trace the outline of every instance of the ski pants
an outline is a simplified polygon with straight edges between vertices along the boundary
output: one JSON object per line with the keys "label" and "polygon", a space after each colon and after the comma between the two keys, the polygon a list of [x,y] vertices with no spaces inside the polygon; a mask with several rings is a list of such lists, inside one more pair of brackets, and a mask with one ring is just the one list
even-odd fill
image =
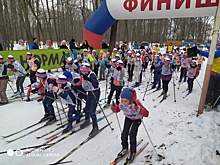
{"label": "ski pants", "polygon": [[118,106],[119,102],[119,98],[121,93],[121,91],[123,87],[121,86],[115,86],[113,83],[110,91],[110,92],[108,96],[108,99],[107,104],[110,104],[114,91],[116,91],[116,103]]}
{"label": "ski pants", "polygon": [[6,94],[6,90],[8,81],[8,79],[1,79],[0,82],[0,101],[7,101],[8,99]]}
{"label": "ski pants", "polygon": [[[220,77],[215,76],[211,75],[210,78],[208,89],[206,99],[206,104],[209,103],[211,103],[213,105],[217,100],[220,94]],[[220,104],[220,98],[217,103],[213,106],[216,107]]]}
{"label": "ski pants", "polygon": [[163,89],[164,93],[167,93],[168,91],[168,85],[170,81],[171,80],[162,80]]}
{"label": "ski pants", "polygon": [[37,71],[30,71],[30,81],[32,85],[33,83],[37,82],[36,75],[35,76],[36,72]]}
{"label": "ski pants", "polygon": [[17,91],[22,92],[20,93],[24,93],[24,90],[23,85],[26,75],[24,76],[18,77],[16,81],[16,85]]}
{"label": "ski pants", "polygon": [[136,153],[136,151],[137,139],[136,139],[138,131],[138,127],[139,127],[141,123],[141,119],[136,120],[132,120],[126,117],[125,116],[124,126],[121,136],[121,140],[122,148],[124,149],[128,149],[128,134],[130,137],[130,151]]}
{"label": "ski pants", "polygon": [[99,79],[101,79],[99,80],[105,79],[105,69],[107,68],[103,67],[100,67]]}
{"label": "ski pants", "polygon": [[187,80],[189,92],[192,92],[193,87],[194,77],[193,79],[189,78],[187,79],[189,80]]}
{"label": "ski pants", "polygon": [[179,80],[181,83],[183,77],[185,82],[186,80],[186,72],[187,74],[186,68],[181,68],[181,69],[180,73],[181,71],[180,76],[180,80]]}
{"label": "ski pants", "polygon": [[54,100],[56,99],[53,94],[52,92],[48,92],[46,97],[45,97],[43,101],[43,105],[45,113],[47,113],[52,116],[55,116],[54,108],[52,104],[53,104]]}
{"label": "ski pants", "polygon": [[153,83],[155,87],[158,83],[158,86],[161,86],[161,72],[154,72],[154,82]]}
{"label": "ski pants", "polygon": [[93,124],[96,124],[97,122],[96,110],[97,106],[100,96],[100,89],[92,91],[88,91],[88,94],[86,98],[85,113],[85,118],[86,120],[89,119],[90,116],[92,119]]}
{"label": "ski pants", "polygon": [[129,81],[132,81],[133,74],[134,68],[134,64],[130,65],[132,64],[128,64],[128,69]]}

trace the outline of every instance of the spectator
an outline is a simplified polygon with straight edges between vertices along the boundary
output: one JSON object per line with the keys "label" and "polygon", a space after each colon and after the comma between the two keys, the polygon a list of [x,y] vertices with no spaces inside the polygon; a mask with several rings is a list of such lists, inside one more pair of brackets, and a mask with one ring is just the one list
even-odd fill
{"label": "spectator", "polygon": [[47,40],[45,46],[44,44],[43,49],[53,49],[53,44],[52,46],[51,40]]}
{"label": "spectator", "polygon": [[59,45],[60,49],[68,49],[67,45],[66,44],[66,40],[63,40],[61,43],[60,47]]}
{"label": "spectator", "polygon": [[21,39],[18,41],[18,45],[19,44],[16,49],[17,50],[27,50],[29,48],[27,47],[29,46],[25,45],[25,41]]}
{"label": "spectator", "polygon": [[76,46],[76,40],[75,39],[71,39],[70,44],[69,42],[70,48],[71,50],[76,49],[81,49]]}
{"label": "spectator", "polygon": [[102,42],[102,49],[107,49],[109,47],[107,43],[106,43],[104,39]]}
{"label": "spectator", "polygon": [[84,40],[82,43],[82,44],[80,48],[83,49],[91,49],[91,52],[93,48],[89,46],[89,44],[87,40]]}
{"label": "spectator", "polygon": [[35,49],[39,49],[39,44],[36,42],[38,41],[36,37],[35,38],[34,36],[33,41],[30,45],[29,49],[31,50]]}

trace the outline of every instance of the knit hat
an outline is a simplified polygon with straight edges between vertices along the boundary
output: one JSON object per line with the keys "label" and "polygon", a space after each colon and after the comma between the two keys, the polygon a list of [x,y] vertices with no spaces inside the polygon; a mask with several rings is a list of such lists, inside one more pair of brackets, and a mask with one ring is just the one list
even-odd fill
{"label": "knit hat", "polygon": [[165,61],[171,61],[170,58],[166,58],[168,57],[164,58]]}
{"label": "knit hat", "polygon": [[118,54],[116,54],[115,57],[116,59],[120,59],[120,55]]}
{"label": "knit hat", "polygon": [[0,64],[3,64],[4,62],[4,60],[2,56],[0,54]]}
{"label": "knit hat", "polygon": [[123,65],[124,64],[122,60],[118,60],[117,63],[119,65]]}
{"label": "knit hat", "polygon": [[66,76],[61,74],[61,76],[60,74],[56,80],[57,83],[60,84],[66,84],[67,82],[67,77]]}
{"label": "knit hat", "polygon": [[197,64],[197,61],[196,60],[192,60],[191,62],[192,66],[193,64]]}
{"label": "knit hat", "polygon": [[139,57],[140,57],[140,53],[137,53],[136,56]]}
{"label": "knit hat", "polygon": [[216,44],[216,46],[220,46],[220,40],[218,40]]}
{"label": "knit hat", "polygon": [[87,72],[91,71],[90,70],[90,64],[86,63],[82,63],[80,67],[80,71]]}
{"label": "knit hat", "polygon": [[87,52],[88,50],[87,49],[83,49],[83,52]]}
{"label": "knit hat", "polygon": [[27,58],[32,56],[32,53],[28,52],[27,51],[26,56]]}
{"label": "knit hat", "polygon": [[114,47],[113,52],[117,51],[117,48],[115,48]]}
{"label": "knit hat", "polygon": [[132,100],[133,96],[133,92],[131,88],[124,88],[121,93],[121,98],[125,98],[129,100]]}
{"label": "knit hat", "polygon": [[33,41],[38,38],[34,37],[33,36]]}
{"label": "knit hat", "polygon": [[14,57],[11,55],[10,54],[7,58],[7,61],[12,63],[13,62],[15,61]]}
{"label": "knit hat", "polygon": [[160,59],[159,60],[159,55],[156,55],[154,59],[155,61],[159,61]]}
{"label": "knit hat", "polygon": [[72,73],[68,71],[64,71],[63,75],[66,76],[67,80],[72,79],[73,78]]}
{"label": "knit hat", "polygon": [[44,78],[48,76],[47,75],[45,70],[40,68],[41,69],[38,69],[36,73],[36,77]]}

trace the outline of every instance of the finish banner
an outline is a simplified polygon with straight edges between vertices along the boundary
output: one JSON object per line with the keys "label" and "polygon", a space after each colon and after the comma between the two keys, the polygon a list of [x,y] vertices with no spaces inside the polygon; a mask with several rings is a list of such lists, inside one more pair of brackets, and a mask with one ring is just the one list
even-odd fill
{"label": "finish banner", "polygon": [[107,7],[112,17],[117,20],[130,19],[145,19],[166,18],[189,17],[213,16],[215,15],[219,0],[106,0]]}

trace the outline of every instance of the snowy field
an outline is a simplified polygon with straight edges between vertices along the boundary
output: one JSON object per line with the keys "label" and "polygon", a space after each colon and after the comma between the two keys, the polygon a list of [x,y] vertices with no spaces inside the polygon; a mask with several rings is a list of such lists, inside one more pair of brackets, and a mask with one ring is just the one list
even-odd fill
{"label": "snowy field", "polygon": [[[187,93],[181,93],[187,89],[186,83],[181,84],[180,89],[176,91],[176,103],[174,100],[173,84],[170,82],[168,92],[170,96],[155,108],[161,98],[156,100],[161,91],[145,96],[145,101],[142,100],[147,82],[150,75],[149,71],[144,73],[143,82],[139,89],[136,88],[138,98],[142,101],[143,105],[149,110],[150,114],[149,118],[144,118],[144,122],[147,128],[149,134],[156,149],[157,153],[165,157],[162,161],[156,161],[154,156],[150,159],[152,154],[154,155],[151,142],[145,149],[134,161],[132,164],[137,165],[145,165],[149,164],[156,165],[220,165],[220,156],[216,155],[216,150],[220,151],[220,112],[213,111],[204,113],[198,117],[196,117],[201,90],[197,82],[194,80],[194,88],[192,93],[183,100],[183,96]],[[71,165],[107,165],[111,163],[121,149],[120,130],[114,113],[108,117],[108,120],[114,122],[110,125],[114,128],[114,131],[107,127],[95,137],[82,146],[65,159],[64,162],[72,160]],[[93,126],[88,127],[74,134],[57,144],[46,150],[37,149],[30,154],[26,155],[20,151],[0,154],[0,165],[44,165],[54,163],[86,139]],[[18,98],[17,101],[0,107],[0,135],[4,136],[20,130],[39,121],[43,117],[44,113],[42,103],[38,103],[36,100],[29,102],[20,101]],[[0,152],[7,151],[10,149],[19,149],[25,147],[39,145],[45,142],[47,137],[55,133],[50,134],[38,140],[35,136],[40,136],[58,127],[59,120],[57,123],[43,128],[11,143],[7,143],[6,140],[10,140],[29,132],[43,125],[44,123],[38,125],[7,138],[0,138]],[[138,140],[143,139],[143,144],[150,141],[142,124],[139,128],[138,136]],[[205,64],[203,64],[202,69],[198,78],[198,81],[202,86],[203,82],[205,69]],[[102,91],[100,99],[105,97],[105,82],[100,82],[100,86]],[[121,127],[123,128],[124,116],[121,111],[118,115]],[[105,119],[98,123],[99,129],[107,123]],[[9,98],[12,94],[12,91],[8,86],[7,91]],[[110,107],[104,110],[106,115],[111,113]],[[29,80],[27,77],[24,86],[29,85]],[[121,165],[125,162],[125,158],[117,164]],[[177,83],[176,74],[174,74],[175,78],[175,83]],[[104,115],[101,113],[96,116],[100,117]],[[104,105],[104,100],[99,104]],[[133,81],[130,85],[134,85]],[[53,74],[58,76],[58,73]],[[12,81],[15,78],[11,77]],[[154,102],[152,99],[156,99]]]}

